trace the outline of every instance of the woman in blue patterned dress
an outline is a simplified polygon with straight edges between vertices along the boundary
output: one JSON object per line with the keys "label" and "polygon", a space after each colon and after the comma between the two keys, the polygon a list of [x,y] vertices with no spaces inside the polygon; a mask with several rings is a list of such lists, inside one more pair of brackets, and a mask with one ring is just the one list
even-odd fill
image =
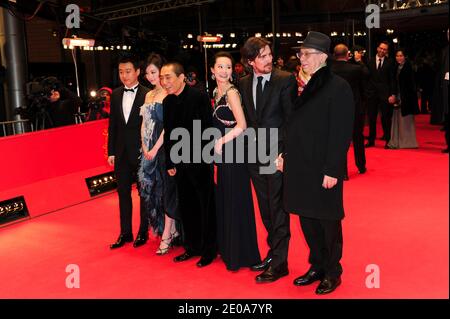
{"label": "woman in blue patterned dress", "polygon": [[140,195],[145,203],[145,208],[148,209],[149,224],[154,234],[161,237],[160,245],[156,252],[159,255],[165,255],[173,245],[180,244],[181,237],[176,227],[175,218],[177,218],[177,202],[176,187],[173,179],[167,173],[165,166],[165,157],[163,147],[163,108],[162,101],[167,95],[166,91],[161,87],[159,75],[160,70],[163,64],[163,60],[161,56],[157,54],[151,54],[147,61],[147,65],[145,69],[145,78],[155,87],[147,93],[144,105],[142,105],[140,114],[143,118],[141,131],[142,147],[142,154],[139,172]]}

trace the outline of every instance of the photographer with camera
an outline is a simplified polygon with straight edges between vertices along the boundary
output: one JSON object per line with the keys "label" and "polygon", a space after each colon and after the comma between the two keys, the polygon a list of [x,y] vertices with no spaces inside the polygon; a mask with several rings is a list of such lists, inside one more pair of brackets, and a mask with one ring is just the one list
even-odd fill
{"label": "photographer with camera", "polygon": [[101,87],[91,99],[88,104],[88,113],[85,121],[90,121],[102,119],[109,118],[110,110],[110,104],[112,89],[108,87]]}
{"label": "photographer with camera", "polygon": [[75,114],[77,114],[82,103],[82,99],[62,85],[55,77],[46,77],[41,83],[44,94],[50,103],[48,107],[48,112],[53,123],[53,127],[57,127],[75,124]]}

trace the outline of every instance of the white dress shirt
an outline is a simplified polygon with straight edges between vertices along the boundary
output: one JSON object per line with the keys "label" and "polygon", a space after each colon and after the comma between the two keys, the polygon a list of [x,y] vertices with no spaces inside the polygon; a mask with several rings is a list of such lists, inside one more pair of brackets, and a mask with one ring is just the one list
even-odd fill
{"label": "white dress shirt", "polygon": [[122,102],[124,118],[125,118],[125,122],[127,123],[130,115],[138,87],[137,85],[133,88],[129,88],[125,86],[125,89],[134,89],[133,93],[129,91],[124,91]]}

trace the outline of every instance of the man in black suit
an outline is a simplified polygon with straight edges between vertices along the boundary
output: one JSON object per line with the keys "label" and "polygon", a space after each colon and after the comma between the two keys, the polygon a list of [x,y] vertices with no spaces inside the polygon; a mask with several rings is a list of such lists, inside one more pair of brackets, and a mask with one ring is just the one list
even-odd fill
{"label": "man in black suit", "polygon": [[[240,88],[248,127],[255,130],[263,129],[267,132],[265,141],[258,135],[256,143],[266,143],[266,153],[278,155],[284,151],[283,140],[284,128],[292,108],[293,102],[297,94],[297,82],[292,74],[273,68],[272,60],[273,58],[269,42],[262,38],[251,37],[247,40],[241,50],[242,62],[254,71],[240,80]],[[268,165],[261,158],[257,158],[256,163],[248,163],[248,168],[257,196],[262,220],[268,233],[267,241],[269,246],[269,251],[266,258],[259,264],[252,266],[253,271],[264,271],[255,278],[257,283],[272,282],[288,274],[287,260],[290,231],[289,214],[282,209],[282,173],[278,170],[271,174],[264,174],[261,169]],[[278,137],[277,150],[270,149],[269,131],[272,127],[278,130]]]}
{"label": "man in black suit", "polygon": [[369,128],[370,129],[368,141],[365,147],[371,147],[375,146],[376,132],[376,126],[378,111],[381,110],[381,119],[384,136],[381,138],[387,142],[390,138],[391,122],[393,111],[391,104],[395,103],[395,84],[394,73],[395,65],[393,61],[387,57],[389,46],[388,42],[384,41],[378,45],[376,56],[369,61],[368,65],[369,71],[368,94],[368,106]]}
{"label": "man in black suit", "polygon": [[[140,72],[137,60],[132,57],[123,57],[119,62],[119,76],[123,85],[112,92],[111,99],[111,106],[108,133],[108,163],[114,167],[118,185],[118,189],[120,213],[120,222],[121,232],[116,242],[109,247],[112,249],[122,247],[125,243],[133,241],[132,224],[132,183],[135,181],[139,162],[141,143],[141,128],[142,118],[140,115],[140,108],[144,103],[146,94],[149,90],[138,83],[138,77]],[[142,201],[140,201],[140,226],[138,234],[133,246],[138,247],[146,243],[148,239],[148,217]]]}
{"label": "man in black suit", "polygon": [[[347,46],[343,44],[337,44],[334,49],[334,56],[335,60],[332,64],[331,68],[332,72],[345,79],[351,86],[353,94],[355,107],[355,113],[352,139],[353,139],[354,154],[355,158],[355,163],[358,168],[360,174],[364,174],[366,171],[366,163],[363,132],[364,124],[364,117],[365,113],[363,107],[363,101],[365,93],[365,85],[367,81],[366,73],[364,70],[365,66],[357,64],[348,63],[349,57],[349,51]],[[345,174],[344,179],[348,179],[348,166]]]}

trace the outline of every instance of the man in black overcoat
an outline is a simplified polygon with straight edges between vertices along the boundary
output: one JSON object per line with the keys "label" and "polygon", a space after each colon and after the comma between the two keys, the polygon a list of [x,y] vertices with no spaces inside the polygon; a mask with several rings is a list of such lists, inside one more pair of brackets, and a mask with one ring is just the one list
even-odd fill
{"label": "man in black overcoat", "polygon": [[[184,68],[179,63],[173,62],[164,65],[160,71],[161,84],[169,95],[163,101],[164,123],[164,141],[166,156],[166,167],[170,176],[175,176],[178,191],[180,219],[183,228],[185,252],[174,258],[175,263],[185,261],[195,256],[201,256],[196,266],[201,267],[209,265],[215,258],[217,254],[216,224],[213,171],[212,164],[206,163],[202,157],[202,150],[209,141],[195,141],[194,138],[200,138],[202,131],[212,127],[212,106],[207,94],[189,86],[185,82]],[[173,132],[175,136],[177,128],[189,133],[189,140],[185,140],[180,136],[170,137]],[[172,150],[183,142],[185,143],[180,153]],[[195,135],[194,121],[202,126],[198,128],[199,136]],[[175,159],[180,154],[179,161]]]}
{"label": "man in black overcoat", "polygon": [[[355,162],[360,174],[364,174],[366,171],[366,161],[364,145],[364,138],[363,134],[365,115],[365,110],[363,109],[365,94],[365,86],[367,81],[367,77],[364,69],[365,66],[348,62],[349,58],[349,52],[348,47],[343,44],[337,44],[334,49],[334,60],[331,66],[332,72],[345,79],[351,86],[354,99],[355,111],[354,117],[353,138],[352,136],[353,143]],[[348,170],[346,167],[346,174],[345,176],[348,180]]]}
{"label": "man in black overcoat", "polygon": [[346,156],[352,137],[354,110],[354,99],[350,85],[342,78],[332,73],[326,63],[331,40],[326,34],[310,31],[307,36],[299,52],[300,60],[305,71],[313,75],[296,101],[287,126],[286,135],[286,153],[281,165],[284,169],[284,206],[286,211],[299,215],[302,229],[310,251],[309,260],[311,266],[308,272],[294,280],[294,285],[308,285],[320,279],[316,294],[324,294],[332,292],[340,285],[342,269],[340,262],[343,244],[341,220],[344,216],[343,197],[343,179],[345,172]]}

